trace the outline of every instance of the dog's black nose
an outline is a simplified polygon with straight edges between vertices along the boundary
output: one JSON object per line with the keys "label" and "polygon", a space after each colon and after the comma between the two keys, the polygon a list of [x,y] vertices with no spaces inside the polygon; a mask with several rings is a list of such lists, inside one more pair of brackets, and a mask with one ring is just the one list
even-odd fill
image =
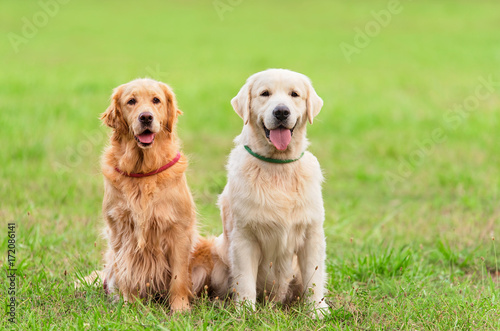
{"label": "dog's black nose", "polygon": [[288,107],[284,105],[278,105],[273,111],[273,116],[274,114],[275,118],[281,121],[283,121],[287,119],[290,114],[290,111]]}
{"label": "dog's black nose", "polygon": [[143,124],[151,124],[154,118],[152,113],[148,112],[144,112],[139,115],[139,121]]}

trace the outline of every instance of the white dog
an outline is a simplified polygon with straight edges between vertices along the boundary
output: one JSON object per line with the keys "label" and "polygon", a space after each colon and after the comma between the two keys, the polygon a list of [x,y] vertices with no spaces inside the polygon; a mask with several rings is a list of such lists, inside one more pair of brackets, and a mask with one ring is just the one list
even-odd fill
{"label": "white dog", "polygon": [[306,76],[292,71],[280,69],[271,69],[252,75],[230,103],[245,123],[242,132],[235,140],[236,146],[231,152],[227,166],[228,182],[219,199],[224,232],[213,243],[213,266],[210,283],[216,294],[233,293],[237,302],[248,302],[253,308],[258,296],[276,301],[284,302],[304,297],[324,314],[328,306],[324,300],[325,272],[325,240],[323,228],[324,210],[321,189],[323,178],[318,160],[307,150],[306,128],[307,120],[311,123],[322,107],[323,101],[317,94]]}

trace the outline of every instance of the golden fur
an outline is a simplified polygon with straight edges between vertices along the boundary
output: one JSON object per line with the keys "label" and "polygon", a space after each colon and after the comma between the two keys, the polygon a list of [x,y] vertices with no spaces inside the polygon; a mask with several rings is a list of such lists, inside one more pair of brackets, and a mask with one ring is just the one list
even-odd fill
{"label": "golden fur", "polygon": [[[102,163],[102,170],[105,182],[105,190],[103,204],[103,216],[106,222],[105,235],[108,241],[108,247],[105,257],[104,281],[108,291],[121,293],[128,302],[137,298],[155,297],[168,298],[172,311],[181,311],[190,309],[189,300],[192,296],[188,260],[198,237],[196,226],[196,216],[194,203],[186,181],[185,173],[188,163],[183,154],[177,163],[163,172],[146,177],[137,178],[129,177],[116,171],[115,167],[126,173],[147,173],[158,169],[175,158],[180,146],[176,136],[175,123],[179,114],[174,93],[166,84],[149,79],[138,79],[117,87],[114,91],[109,108],[101,115],[102,122],[113,129],[109,144],[104,153]],[[139,117],[146,112],[155,117],[149,127],[154,134],[153,143],[144,147],[137,138],[144,128]]]}

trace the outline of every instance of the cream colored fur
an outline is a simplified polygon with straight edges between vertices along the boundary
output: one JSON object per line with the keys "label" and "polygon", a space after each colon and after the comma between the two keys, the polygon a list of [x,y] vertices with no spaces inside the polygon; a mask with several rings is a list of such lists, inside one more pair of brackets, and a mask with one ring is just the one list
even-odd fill
{"label": "cream colored fur", "polygon": [[[235,140],[236,145],[230,154],[227,166],[228,182],[218,201],[224,228],[223,233],[215,240],[212,252],[217,259],[211,274],[211,285],[218,296],[233,292],[236,302],[247,302],[253,307],[258,297],[268,296],[272,300],[284,302],[303,296],[324,313],[328,307],[324,300],[326,276],[325,271],[325,238],[323,229],[324,211],[321,188],[323,178],[319,163],[315,156],[307,151],[306,126],[320,111],[323,101],[316,93],[307,77],[295,72],[279,69],[271,69],[252,75],[231,103],[245,124],[241,133]],[[266,137],[263,126],[270,127],[273,121],[272,111],[278,105],[286,105],[290,110],[290,126],[294,126],[292,139],[286,150],[280,152]],[[266,157],[280,159],[296,159],[305,151],[304,156],[298,161],[285,164],[268,163],[254,157],[243,148],[247,144],[253,151]],[[262,95],[264,91],[270,92],[268,97]],[[292,91],[299,96],[292,97]]]}

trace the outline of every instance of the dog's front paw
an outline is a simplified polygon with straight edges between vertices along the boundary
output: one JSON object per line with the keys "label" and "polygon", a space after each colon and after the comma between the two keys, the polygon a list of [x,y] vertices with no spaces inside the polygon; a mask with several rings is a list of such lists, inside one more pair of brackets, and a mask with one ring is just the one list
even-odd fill
{"label": "dog's front paw", "polygon": [[241,300],[237,301],[236,306],[238,312],[243,313],[246,311],[250,312],[252,313],[256,311],[256,302],[252,300],[244,299],[246,300]]}
{"label": "dog's front paw", "polygon": [[134,292],[122,291],[123,299],[124,303],[129,304],[131,304],[135,302],[138,298],[137,294],[134,290]]}
{"label": "dog's front paw", "polygon": [[178,297],[174,299],[173,299],[171,303],[171,309],[172,313],[177,313],[188,312],[191,310],[189,302],[187,298],[182,297]]}
{"label": "dog's front paw", "polygon": [[319,303],[315,303],[315,307],[314,308],[310,314],[312,318],[318,319],[322,319],[329,315],[331,313],[329,305],[326,303],[324,299],[322,299]]}

